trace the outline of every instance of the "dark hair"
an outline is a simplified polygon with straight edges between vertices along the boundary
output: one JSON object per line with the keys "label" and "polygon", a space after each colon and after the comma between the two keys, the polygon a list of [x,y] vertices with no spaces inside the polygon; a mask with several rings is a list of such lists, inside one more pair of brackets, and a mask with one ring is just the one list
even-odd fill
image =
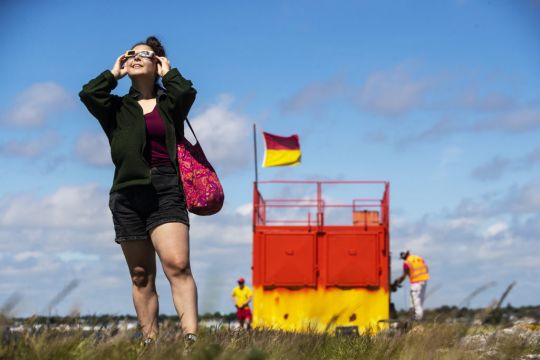
{"label": "dark hair", "polygon": [[146,45],[150,47],[154,52],[157,56],[163,57],[167,55],[164,48],[160,41],[157,37],[153,36],[149,36],[144,42],[139,42],[132,46],[132,49],[137,46],[140,45]]}

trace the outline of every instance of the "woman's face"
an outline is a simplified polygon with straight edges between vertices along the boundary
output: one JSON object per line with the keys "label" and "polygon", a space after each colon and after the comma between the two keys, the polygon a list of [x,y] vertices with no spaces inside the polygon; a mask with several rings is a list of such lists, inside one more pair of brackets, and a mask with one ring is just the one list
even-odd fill
{"label": "woman's face", "polygon": [[131,49],[135,51],[135,56],[130,57],[124,62],[124,66],[127,67],[127,73],[130,78],[141,76],[148,76],[155,77],[157,73],[157,60],[155,56],[148,58],[140,56],[140,51],[149,51],[153,52],[152,48],[147,45],[138,45]]}

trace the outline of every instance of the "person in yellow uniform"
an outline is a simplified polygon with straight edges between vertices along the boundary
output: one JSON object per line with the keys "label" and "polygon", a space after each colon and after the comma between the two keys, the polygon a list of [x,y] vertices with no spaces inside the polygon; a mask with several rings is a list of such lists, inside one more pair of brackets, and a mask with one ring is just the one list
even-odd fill
{"label": "person in yellow uniform", "polygon": [[232,297],[234,301],[237,311],[237,318],[240,324],[241,328],[251,329],[252,315],[249,304],[252,298],[252,292],[250,288],[245,285],[245,279],[242,277],[238,279],[238,286],[234,287],[232,291]]}
{"label": "person in yellow uniform", "polygon": [[417,255],[413,255],[408,251],[400,253],[400,258],[404,261],[403,270],[403,274],[392,283],[391,287],[392,291],[397,291],[397,289],[407,276],[409,276],[410,286],[410,291],[412,303],[415,313],[415,320],[421,320],[423,317],[423,306],[427,284],[430,277],[428,267],[423,258]]}

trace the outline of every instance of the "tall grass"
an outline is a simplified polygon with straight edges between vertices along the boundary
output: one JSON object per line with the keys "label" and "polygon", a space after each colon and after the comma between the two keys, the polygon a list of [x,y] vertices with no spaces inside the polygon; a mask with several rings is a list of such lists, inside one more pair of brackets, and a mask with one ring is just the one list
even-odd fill
{"label": "tall grass", "polygon": [[162,327],[159,342],[156,347],[143,347],[134,330],[107,334],[99,336],[95,333],[84,333],[80,331],[62,332],[54,330],[45,330],[38,333],[23,332],[18,334],[4,332],[0,343],[0,359],[161,359],[253,359],[401,359],[405,360],[458,359],[519,359],[530,354],[540,354],[540,338],[535,331],[510,333],[499,328],[473,327],[460,324],[441,324],[432,323],[414,326],[405,331],[393,330],[372,335],[352,336],[338,336],[314,334],[299,334],[274,331],[235,331],[226,329],[216,330],[203,329],[196,344],[189,354],[185,352],[183,343],[173,326]]}

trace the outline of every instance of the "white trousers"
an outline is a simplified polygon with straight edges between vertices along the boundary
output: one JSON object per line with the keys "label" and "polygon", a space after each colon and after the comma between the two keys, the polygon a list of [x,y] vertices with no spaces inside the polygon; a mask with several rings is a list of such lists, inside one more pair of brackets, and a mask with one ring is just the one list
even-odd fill
{"label": "white trousers", "polygon": [[415,320],[421,320],[423,316],[423,306],[427,284],[427,282],[418,282],[410,284],[410,290],[412,305],[414,309],[415,313]]}

